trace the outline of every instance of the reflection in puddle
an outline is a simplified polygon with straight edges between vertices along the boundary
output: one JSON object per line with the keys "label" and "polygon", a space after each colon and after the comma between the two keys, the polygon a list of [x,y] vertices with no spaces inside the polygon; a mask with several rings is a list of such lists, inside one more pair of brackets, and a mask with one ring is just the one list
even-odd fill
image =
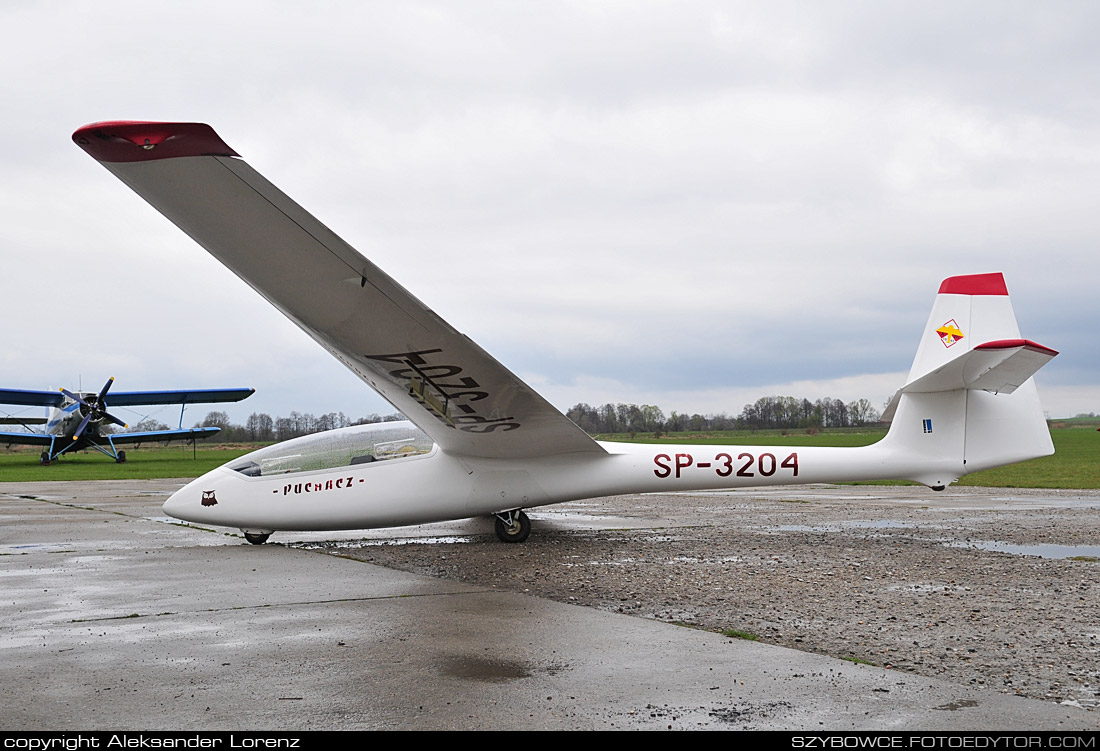
{"label": "reflection in puddle", "polygon": [[294,547],[309,549],[355,549],[367,547],[384,546],[459,544],[469,543],[472,538],[456,536],[436,536],[432,537],[400,538],[376,540],[332,541],[318,544],[302,543],[296,543]]}

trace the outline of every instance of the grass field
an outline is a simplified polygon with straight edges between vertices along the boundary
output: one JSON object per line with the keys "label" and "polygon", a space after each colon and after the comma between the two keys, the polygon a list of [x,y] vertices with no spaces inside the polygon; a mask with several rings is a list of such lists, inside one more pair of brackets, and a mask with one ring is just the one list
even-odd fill
{"label": "grass field", "polygon": [[194,451],[189,447],[143,447],[126,451],[127,462],[118,464],[108,457],[94,451],[79,452],[65,457],[44,467],[39,462],[39,449],[18,451],[14,450],[0,452],[0,482],[26,482],[31,481],[179,478],[194,478],[257,447],[249,445],[220,446],[208,445]]}
{"label": "grass field", "polygon": [[[53,480],[188,478],[196,477],[257,447],[246,444],[225,445],[208,444],[194,451],[189,447],[152,447],[127,450],[127,463],[117,464],[97,452],[82,452],[64,458],[47,467],[39,466],[38,449],[0,451],[0,482],[19,482]],[[1085,489],[1100,489],[1100,419],[1058,421],[1052,424],[1051,434],[1056,450],[1055,455],[965,476],[958,484],[970,486]],[[603,440],[630,441],[640,443],[805,446],[865,446],[883,438],[885,429],[848,429],[808,434],[804,431],[738,431],[670,434],[657,439],[640,435],[631,439],[628,435],[597,436]]]}

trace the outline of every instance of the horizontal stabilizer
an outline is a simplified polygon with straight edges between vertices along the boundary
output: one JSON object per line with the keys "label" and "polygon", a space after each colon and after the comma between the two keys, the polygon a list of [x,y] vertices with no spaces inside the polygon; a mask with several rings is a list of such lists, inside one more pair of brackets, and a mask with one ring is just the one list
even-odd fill
{"label": "horizontal stabilizer", "polygon": [[902,387],[901,391],[911,393],[926,393],[964,389],[978,389],[995,393],[1011,393],[1054,357],[1059,352],[1027,340],[1020,339],[996,341],[980,344],[933,371]]}
{"label": "horizontal stabilizer", "polygon": [[949,361],[945,364],[905,385],[894,396],[881,419],[892,420],[901,393],[932,393],[959,390],[979,390],[995,393],[1011,394],[1056,355],[1057,351],[1023,338],[983,343]]}

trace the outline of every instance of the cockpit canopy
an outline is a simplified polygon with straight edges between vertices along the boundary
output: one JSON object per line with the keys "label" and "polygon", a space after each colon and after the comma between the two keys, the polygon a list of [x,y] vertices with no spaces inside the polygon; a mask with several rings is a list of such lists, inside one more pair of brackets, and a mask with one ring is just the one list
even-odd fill
{"label": "cockpit canopy", "polygon": [[225,466],[248,476],[267,476],[335,468],[427,455],[435,446],[428,436],[409,422],[385,422],[348,427],[300,437],[266,447],[240,457]]}

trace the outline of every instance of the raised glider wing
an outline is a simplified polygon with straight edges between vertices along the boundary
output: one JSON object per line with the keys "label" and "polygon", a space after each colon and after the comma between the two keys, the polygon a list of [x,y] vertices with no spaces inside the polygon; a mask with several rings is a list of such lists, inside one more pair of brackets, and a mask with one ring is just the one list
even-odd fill
{"label": "raised glider wing", "polygon": [[256,451],[206,474],[178,491],[163,505],[167,514],[192,522],[241,528],[249,542],[260,544],[275,530],[328,530],[396,526],[493,514],[500,539],[520,543],[531,531],[524,508],[611,494],[725,489],[745,486],[907,478],[940,490],[969,472],[1054,453],[1031,375],[1058,352],[1021,338],[1001,273],[951,277],[942,283],[908,380],[899,393],[892,426],[884,440],[864,448],[637,445],[594,441],[529,387],[245,163],[207,124],[103,121],[75,131],[75,142],[302,328],[312,338],[409,417],[409,422],[359,426],[303,437]]}
{"label": "raised glider wing", "polygon": [[[183,405],[194,403],[235,402],[246,398],[255,392],[250,388],[173,391],[109,392],[115,378],[110,378],[99,392],[44,391],[0,389],[0,404],[47,407],[51,410],[48,418],[4,417],[4,424],[21,424],[33,432],[0,432],[0,443],[43,446],[40,462],[46,466],[65,453],[91,448],[113,458],[120,464],[126,461],[126,451],[117,449],[120,445],[206,438],[218,432],[218,427],[203,427],[188,429],[182,427]],[[127,427],[123,421],[107,412],[109,408],[145,405],[170,405],[181,404],[180,425],[178,429],[105,433],[100,429],[105,422]],[[34,432],[29,425],[45,424],[44,432]]]}

